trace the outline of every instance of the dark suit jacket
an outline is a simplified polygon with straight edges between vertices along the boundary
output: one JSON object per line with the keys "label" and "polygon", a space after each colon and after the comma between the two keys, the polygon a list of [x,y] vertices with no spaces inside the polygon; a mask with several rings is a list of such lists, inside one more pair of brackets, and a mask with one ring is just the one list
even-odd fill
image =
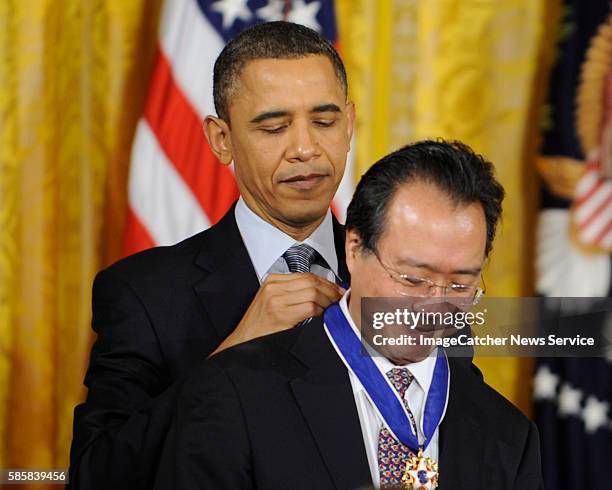
{"label": "dark suit jacket", "polygon": [[[317,317],[309,325],[264,337],[222,352],[200,365],[183,387],[156,488],[235,490],[257,489],[300,490],[354,489],[372,483],[359,420],[347,371],[325,335],[321,319]],[[538,437],[536,427],[509,402],[472,373],[465,363],[451,358],[450,397],[446,415],[440,429],[440,489],[466,490],[541,489],[541,479]]]}
{"label": "dark suit jacket", "polygon": [[[218,347],[239,322],[259,287],[259,282],[238,230],[232,209],[213,227],[174,246],[155,248],[129,257],[98,273],[93,286],[93,328],[97,335],[85,381],[89,389],[86,402],[75,409],[74,430],[71,452],[70,487],[74,489],[126,489],[151,488],[163,442],[169,426],[181,377]],[[344,257],[344,231],[334,218],[334,236],[341,278],[348,280]]]}

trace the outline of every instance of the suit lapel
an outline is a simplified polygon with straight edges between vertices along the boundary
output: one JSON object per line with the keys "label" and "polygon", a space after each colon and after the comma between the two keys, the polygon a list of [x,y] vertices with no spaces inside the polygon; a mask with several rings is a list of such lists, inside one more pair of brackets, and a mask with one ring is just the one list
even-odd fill
{"label": "suit lapel", "polygon": [[311,324],[302,328],[302,332],[292,350],[292,354],[308,367],[305,374],[292,380],[290,384],[298,405],[309,427],[324,462],[334,483],[337,488],[356,488],[365,484],[371,484],[371,478],[359,419],[352,390],[346,369],[337,356],[324,333],[321,318],[315,318]]}
{"label": "suit lapel", "polygon": [[452,488],[466,488],[475,489],[486,488],[483,483],[486,477],[486,433],[481,422],[484,418],[484,414],[481,415],[481,408],[473,402],[471,386],[476,380],[476,376],[468,373],[456,363],[456,359],[450,358],[449,362],[451,367],[451,378],[448,407],[443,421],[440,427],[440,490]]}
{"label": "suit lapel", "polygon": [[227,214],[218,223],[208,230],[208,234],[200,252],[196,258],[196,264],[209,273],[193,287],[221,340],[226,338],[238,324],[259,288],[259,281],[238,229],[235,219],[233,206]]}

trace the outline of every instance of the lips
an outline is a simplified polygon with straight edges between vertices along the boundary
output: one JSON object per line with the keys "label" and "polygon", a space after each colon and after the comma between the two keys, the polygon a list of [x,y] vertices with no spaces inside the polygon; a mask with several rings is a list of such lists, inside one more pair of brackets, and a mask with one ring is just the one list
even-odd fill
{"label": "lips", "polygon": [[296,189],[303,190],[308,190],[313,188],[320,184],[328,175],[322,174],[312,173],[305,175],[297,175],[281,180],[281,183],[286,184]]}

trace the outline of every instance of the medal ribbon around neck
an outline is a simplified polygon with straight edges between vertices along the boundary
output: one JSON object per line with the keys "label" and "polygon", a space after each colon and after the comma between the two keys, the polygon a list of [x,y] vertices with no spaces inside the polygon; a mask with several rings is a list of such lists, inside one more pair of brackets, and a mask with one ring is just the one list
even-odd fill
{"label": "medal ribbon around neck", "polygon": [[[420,446],[417,435],[412,433],[410,419],[404,404],[386,376],[378,367],[370,356],[364,353],[364,347],[360,339],[347,320],[339,304],[333,304],[324,312],[324,326],[329,338],[345,365],[359,380],[363,386],[369,399],[395,438],[416,452]],[[449,366],[444,350],[439,348],[434,369],[432,381],[425,404],[423,427],[425,440],[422,449],[427,447],[444,414],[448,397],[449,379]]]}

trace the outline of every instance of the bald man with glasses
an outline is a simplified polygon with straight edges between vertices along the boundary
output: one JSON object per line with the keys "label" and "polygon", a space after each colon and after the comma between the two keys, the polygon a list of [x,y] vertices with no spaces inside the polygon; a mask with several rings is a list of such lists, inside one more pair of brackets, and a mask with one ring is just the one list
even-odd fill
{"label": "bald man with glasses", "polygon": [[347,266],[351,275],[351,290],[308,325],[271,335],[226,350],[200,366],[183,387],[164,461],[158,488],[197,489],[354,489],[366,486],[415,489],[501,489],[534,490],[542,488],[538,434],[534,424],[461,361],[438,347],[390,344],[375,348],[373,325],[363,321],[361,309],[369,299],[384,298],[421,302],[438,301],[466,309],[483,295],[481,272],[492,246],[505,192],[494,176],[493,165],[459,142],[425,141],[402,148],[373,165],[361,179],[348,210],[345,248]]}

